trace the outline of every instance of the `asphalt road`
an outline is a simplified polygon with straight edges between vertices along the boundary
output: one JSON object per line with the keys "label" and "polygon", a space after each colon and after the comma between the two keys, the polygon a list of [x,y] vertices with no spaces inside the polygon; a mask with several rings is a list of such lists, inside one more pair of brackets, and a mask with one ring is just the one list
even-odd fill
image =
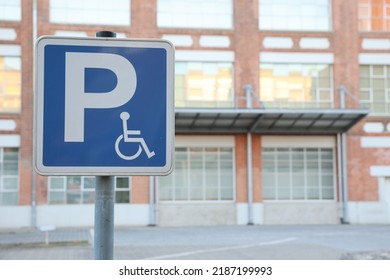
{"label": "asphalt road", "polygon": [[[219,260],[327,260],[350,259],[390,259],[390,225],[365,226],[361,225],[334,225],[330,226],[240,226],[218,227],[166,227],[128,227],[115,229],[114,259],[137,259],[172,260],[176,259]],[[90,229],[84,228],[76,229],[57,229],[49,233],[49,245],[45,244],[45,238],[44,233],[34,230],[29,230],[9,232],[0,232],[0,259],[6,260],[45,259],[75,260],[80,259],[93,259],[93,249],[91,245]]]}

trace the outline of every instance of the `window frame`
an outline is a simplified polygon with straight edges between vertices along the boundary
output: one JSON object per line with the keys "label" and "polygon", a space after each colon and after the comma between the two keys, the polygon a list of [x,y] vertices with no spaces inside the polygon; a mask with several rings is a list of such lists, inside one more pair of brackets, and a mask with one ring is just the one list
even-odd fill
{"label": "window frame", "polygon": [[[175,24],[160,24],[159,16],[160,18],[161,16],[161,1],[166,1],[164,0],[157,0],[156,3],[156,24],[157,28],[162,29],[192,29],[215,30],[233,30],[234,28],[234,0],[226,0],[227,3],[230,2],[231,8],[230,21],[231,19],[231,26],[227,27],[207,26],[206,27],[203,21],[200,25],[189,25],[183,26]],[[185,14],[187,18],[191,15],[195,17],[200,17],[199,14],[204,15],[203,13],[188,14],[188,11],[186,11]],[[173,12],[167,15],[171,18],[178,15],[177,13]],[[180,0],[167,0],[172,2],[176,1],[180,3],[184,2]],[[213,1],[202,0],[204,1],[203,2],[199,4],[207,3],[206,4],[211,2]],[[183,16],[183,13],[180,13],[180,16]],[[217,15],[213,14],[214,18]]]}
{"label": "window frame", "polygon": [[[126,23],[114,23],[110,20],[106,20],[102,22],[100,16],[96,16],[96,13],[106,13],[106,7],[101,7],[97,8],[98,5],[95,5],[97,7],[93,11],[95,14],[90,15],[88,18],[97,18],[97,21],[83,22],[82,20],[75,22],[74,19],[67,16],[65,20],[57,20],[53,18],[53,14],[54,14],[53,10],[58,10],[69,14],[69,11],[81,13],[85,10],[86,11],[91,11],[88,9],[80,9],[80,7],[70,7],[69,2],[67,7],[57,7],[52,5],[52,0],[49,0],[48,6],[49,14],[49,21],[51,24],[70,25],[94,26],[104,26],[123,27],[127,27],[131,26],[132,18],[132,5],[131,0],[126,0],[129,4],[129,8],[127,16]],[[115,6],[115,3],[110,3],[110,7]],[[96,0],[92,0],[97,2],[96,4],[102,1]],[[115,12],[119,12],[122,10],[115,10]],[[80,4],[85,1],[79,1]],[[64,0],[60,2],[65,2]],[[84,17],[79,17],[82,18]]]}
{"label": "window frame", "polygon": [[[235,73],[234,72],[234,62],[228,61],[201,61],[195,60],[191,61],[187,60],[182,60],[178,61],[175,61],[175,69],[178,69],[177,64],[183,64],[187,65],[193,63],[198,63],[202,65],[202,72],[204,64],[216,64],[217,69],[221,69],[223,67],[219,66],[225,64],[229,65],[231,83],[230,92],[230,99],[225,101],[219,99],[211,101],[206,101],[190,100],[189,96],[189,92],[187,87],[183,86],[183,91],[184,99],[179,99],[175,96],[175,108],[233,108],[237,105],[235,104],[236,100],[235,93],[234,77]],[[180,91],[176,87],[176,83],[178,74],[175,71],[175,95]],[[178,106],[176,102],[184,103],[184,106]],[[200,104],[200,106],[191,106],[191,103]],[[219,87],[216,87],[214,93],[217,93]],[[210,106],[206,106],[201,104],[210,104]],[[186,74],[181,76],[187,77],[185,76],[188,75],[188,71]],[[202,76],[202,80],[204,80],[206,76]],[[226,104],[226,106],[223,105]]]}
{"label": "window frame", "polygon": [[[5,81],[6,80],[0,81],[0,100],[15,99],[17,99],[19,103],[19,107],[12,107],[12,109],[4,109],[6,110],[0,108],[0,114],[5,113],[19,113],[21,112],[22,104],[22,77],[23,73],[22,68],[22,59],[21,55],[1,54],[0,53],[0,58],[2,58],[4,62],[3,61],[3,66],[0,70],[3,76],[6,76],[7,71],[8,72],[14,72],[18,71],[19,73],[19,77],[20,79],[18,83],[14,84],[11,83],[11,85],[20,87],[19,88],[19,90],[18,95],[13,96],[6,93],[6,86],[10,84]],[[4,68],[5,60],[8,58],[14,58],[18,59],[18,64],[20,67],[20,69],[14,70],[7,70],[5,66]]]}
{"label": "window frame", "polygon": [[[47,205],[84,205],[93,204],[95,201],[95,196],[96,176],[50,176],[48,179],[48,185]],[[132,193],[131,195],[132,187],[132,181],[131,176],[115,176],[114,185],[114,190],[116,195],[118,191],[119,192],[129,192],[129,202],[115,202],[115,204],[128,204],[132,203]],[[68,178],[80,178],[79,203],[68,203]],[[128,178],[128,188],[117,188],[117,178]],[[53,193],[63,193],[63,201],[60,203],[57,202],[52,204],[51,199]],[[56,189],[52,189],[52,179],[62,179],[62,187],[60,190]],[[84,202],[84,195],[89,193],[89,194],[93,193],[93,202]],[[93,188],[87,188],[85,183],[86,179],[90,179],[93,178],[94,184]]]}
{"label": "window frame", "polygon": [[[16,1],[20,1],[15,5],[1,5],[0,8],[0,12],[3,8],[4,9],[7,7],[17,7],[19,13],[17,18],[12,18],[14,19],[8,18],[1,18],[0,16],[0,21],[11,22],[21,22],[22,18],[22,0],[18,0]],[[4,13],[6,13],[5,11]]]}
{"label": "window frame", "polygon": [[[11,206],[15,206],[19,205],[20,193],[19,194],[20,188],[20,178],[19,174],[20,168],[19,169],[20,159],[20,149],[17,147],[0,147],[0,207]],[[16,175],[4,175],[3,172],[5,160],[4,157],[5,153],[4,149],[14,149],[17,154],[17,158],[16,160],[17,166]],[[15,193],[16,195],[16,203],[8,204],[3,204],[3,194],[6,193]],[[16,179],[16,189],[14,189],[10,190],[5,188],[4,183],[4,179],[8,179],[6,178]]]}
{"label": "window frame", "polygon": [[[272,62],[263,62],[259,61],[259,90],[258,97],[260,102],[267,108],[267,102],[271,102],[277,106],[271,108],[276,108],[280,109],[282,108],[305,109],[333,109],[335,106],[334,78],[334,63],[294,63],[286,62],[288,63]],[[315,100],[310,102],[300,101],[294,101],[290,100],[291,91],[287,85],[287,88],[289,96],[287,100],[288,107],[283,107],[283,103],[276,101],[275,91],[273,89],[273,101],[266,101],[262,99],[262,93],[263,89],[261,80],[265,78],[262,75],[262,65],[273,65],[272,71],[274,71],[274,66],[284,66],[288,68],[289,66],[298,65],[304,66],[306,65],[315,66],[317,70],[322,65],[327,66],[330,72],[329,79],[329,88],[320,87],[319,82],[320,78],[317,71],[317,77],[315,77],[315,82],[318,86],[315,87]],[[329,101],[324,101],[321,97],[321,91],[329,91],[330,95]],[[301,78],[304,79],[309,78],[313,79],[315,76],[303,76],[302,74]],[[305,87],[303,84],[299,89],[304,95]],[[329,104],[331,105],[328,107],[323,107],[319,105],[323,104]],[[291,77],[291,73],[287,73],[290,75],[283,76],[284,78]],[[309,104],[315,104],[315,108],[314,105]]]}
{"label": "window frame", "polygon": [[[266,162],[263,155],[265,149],[274,149],[274,160],[275,194],[274,198],[265,198],[264,191],[265,187],[264,178],[264,165],[262,165],[261,175],[263,200],[264,202],[271,203],[285,202],[294,203],[306,203],[337,202],[338,195],[337,192],[337,181],[336,174],[337,170],[336,161],[336,149],[333,147],[325,147],[321,146],[315,147],[308,147],[286,146],[272,146],[262,147],[261,152],[261,159],[262,163]],[[288,149],[289,153],[289,170],[288,174],[289,178],[289,199],[278,199],[278,178],[281,174],[277,172],[278,160],[278,156],[277,149]],[[314,149],[318,150],[318,157],[317,162],[319,183],[318,187],[319,199],[312,199],[308,198],[308,190],[310,186],[307,181],[308,170],[307,159],[307,150]],[[294,187],[292,178],[294,174],[299,175],[293,171],[294,166],[292,165],[293,149],[303,149],[303,174],[304,186],[302,186],[304,191],[304,199],[294,199],[293,190]],[[322,196],[324,189],[330,189],[322,186],[322,176],[324,175],[322,172],[322,166],[323,162],[321,156],[323,149],[327,149],[332,151],[332,172],[333,184],[332,188],[333,194],[333,198],[329,199],[323,198]],[[326,173],[325,173],[325,175],[331,175]]]}
{"label": "window frame", "polygon": [[[390,4],[388,4],[383,0],[379,3],[381,4],[377,5],[371,1],[368,4],[367,2],[361,3],[359,0],[357,4],[358,10],[357,16],[358,22],[358,31],[361,32],[390,32],[390,14],[387,14],[387,10],[390,8]],[[374,18],[372,11],[376,8],[382,8],[382,13]],[[369,12],[369,16],[363,15],[361,15],[360,11],[361,11],[360,7],[364,7],[367,8]],[[371,23],[375,20],[379,22],[380,22],[381,26],[379,29],[373,29],[373,24]],[[360,28],[361,24],[365,23],[365,22],[369,24],[369,28],[367,29],[362,29]]]}
{"label": "window frame", "polygon": [[[185,169],[186,171],[184,175],[186,178],[187,185],[185,187],[187,191],[187,195],[185,199],[176,199],[175,195],[177,187],[175,184],[175,171],[171,173],[172,178],[171,193],[170,198],[166,199],[161,199],[161,195],[158,196],[159,203],[175,203],[179,204],[190,203],[231,203],[236,201],[236,165],[235,146],[229,146],[205,145],[199,144],[201,145],[193,145],[183,146],[179,145],[175,147],[181,149],[186,149],[187,158],[186,162],[190,165],[189,156],[190,148],[202,149],[202,182],[202,199],[192,199],[190,194],[191,190],[191,186],[187,184],[191,181],[191,175],[188,171],[188,167]],[[207,199],[205,180],[205,151],[208,148],[218,148],[218,180],[218,184],[217,189],[218,195],[218,199]],[[231,149],[232,157],[232,199],[222,199],[221,190],[223,187],[220,180],[221,178],[221,170],[220,165],[221,161],[220,154],[220,150],[225,148]],[[159,185],[159,193],[161,193],[161,189],[162,185],[161,179],[165,178],[159,178],[158,187]]]}
{"label": "window frame", "polygon": [[[359,82],[363,78],[368,79],[370,84],[369,87],[362,87],[359,83],[359,93],[363,92],[367,92],[369,95],[369,101],[362,99],[361,94],[359,99],[361,105],[366,107],[368,104],[369,110],[369,116],[387,116],[390,112],[390,73],[389,68],[390,70],[390,64],[359,64]],[[374,96],[373,79],[378,79],[379,78],[383,80],[384,84],[384,100],[379,101],[374,103]],[[376,112],[372,111],[371,106],[377,104],[382,104],[383,101],[385,105],[385,112]],[[369,67],[369,77],[362,77],[360,69],[362,67]],[[379,75],[374,75],[374,71],[373,67],[383,67],[383,76]]]}
{"label": "window frame", "polygon": [[[315,32],[328,33],[333,32],[333,15],[332,2],[331,0],[327,0],[327,11],[328,15],[327,19],[328,23],[328,27],[327,30],[315,29],[295,28],[297,29],[281,28],[263,28],[261,25],[261,21],[263,17],[267,17],[274,21],[276,17],[272,15],[272,11],[264,16],[263,12],[262,11],[262,6],[261,2],[264,0],[258,0],[258,13],[259,17],[258,24],[258,30],[265,32],[278,32],[282,31],[295,32]],[[284,18],[287,20],[292,18],[293,19],[298,19],[302,20],[302,16],[298,16],[290,17],[290,14],[286,14]],[[287,2],[284,5],[291,8],[291,2],[290,4],[288,0],[283,0]],[[300,3],[296,3],[293,7],[299,7],[298,4]],[[302,24],[302,22],[299,24],[302,26],[307,26],[307,24]],[[319,5],[314,5],[317,6]]]}
{"label": "window frame", "polygon": [[[114,191],[115,189],[115,204],[128,204],[132,203],[132,197],[133,199],[132,192],[132,177],[130,176],[115,176]],[[117,197],[118,192],[126,192],[128,191],[129,193],[129,201],[127,202],[117,202]],[[128,178],[128,187],[126,188],[120,188],[117,186],[119,177],[120,178]]]}

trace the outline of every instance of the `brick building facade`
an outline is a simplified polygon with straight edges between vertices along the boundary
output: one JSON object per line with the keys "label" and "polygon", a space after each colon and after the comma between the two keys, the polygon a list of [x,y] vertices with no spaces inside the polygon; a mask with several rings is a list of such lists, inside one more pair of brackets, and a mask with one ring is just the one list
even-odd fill
{"label": "brick building facade", "polygon": [[32,165],[33,76],[34,42],[39,36],[48,35],[94,37],[97,31],[108,29],[125,38],[162,38],[172,41],[176,49],[176,149],[174,174],[164,178],[142,177],[117,177],[116,225],[148,225],[293,224],[390,223],[390,41],[388,37],[390,22],[387,18],[388,4],[386,0],[297,0],[293,1],[247,0],[186,1],[168,0],[62,1],[50,0],[20,1],[0,1],[0,81],[2,85],[0,94],[0,228],[39,226],[49,224],[60,226],[89,226],[93,224],[94,179],[89,177],[47,177],[36,175]]}

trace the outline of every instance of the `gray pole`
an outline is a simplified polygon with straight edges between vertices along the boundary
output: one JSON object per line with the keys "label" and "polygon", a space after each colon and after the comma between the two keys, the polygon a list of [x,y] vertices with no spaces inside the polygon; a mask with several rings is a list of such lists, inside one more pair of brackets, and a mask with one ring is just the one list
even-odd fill
{"label": "gray pole", "polygon": [[[252,162],[252,135],[251,133],[247,133],[247,180],[248,202],[248,225],[253,225],[253,186],[252,179],[253,181]],[[246,105],[247,109],[253,108],[252,107],[252,98],[251,93],[252,89],[251,85],[247,84],[246,86],[245,84],[246,100]]]}
{"label": "gray pole", "polygon": [[94,238],[94,254],[95,260],[113,260],[114,227],[114,209],[115,199],[114,178],[116,177],[110,176],[96,176],[95,203],[95,215]]}
{"label": "gray pole", "polygon": [[341,109],[344,109],[346,104],[345,103],[346,88],[343,86],[341,86],[337,89],[339,90],[340,106]]}
{"label": "gray pole", "polygon": [[252,162],[252,135],[251,133],[247,133],[247,177],[248,203],[248,225],[252,225],[254,224],[253,219],[253,186],[252,179],[253,181]]}
{"label": "gray pole", "polygon": [[347,164],[346,143],[346,133],[342,133],[341,136],[342,152],[341,157],[342,155],[342,165],[343,175],[342,179],[343,183],[343,206],[344,204],[343,211],[343,223],[349,224],[349,213],[348,200],[349,202],[348,193],[348,183]]}
{"label": "gray pole", "polygon": [[342,224],[344,220],[344,198],[343,181],[343,175],[342,158],[341,133],[337,133],[336,140],[337,138],[337,161],[338,187],[339,200],[340,208],[340,220]]}
{"label": "gray pole", "polygon": [[252,86],[250,84],[246,84],[244,88],[245,88],[246,96],[246,108],[252,108]]}
{"label": "gray pole", "polygon": [[[349,223],[349,219],[348,196],[348,175],[347,170],[346,139],[346,134],[347,133],[343,132],[340,137],[340,145],[339,149],[341,149],[341,155],[342,184],[341,188],[342,190],[342,204],[343,216],[342,223]],[[340,108],[343,109],[345,108],[346,104],[345,96],[347,92],[345,87],[340,85],[339,89],[340,101]]]}
{"label": "gray pole", "polygon": [[155,178],[154,176],[150,176],[149,179],[149,226],[154,226],[156,225],[155,212]]}
{"label": "gray pole", "polygon": [[[32,170],[32,177],[31,204],[31,227],[33,228],[37,228],[37,194],[36,196],[37,191],[37,187],[36,183],[37,179],[37,175],[33,167]],[[33,20],[32,25],[33,30],[32,35],[32,39],[33,47],[34,49],[34,44],[36,39],[37,39],[38,34],[37,15],[37,0],[33,0],[33,7],[32,16]]]}
{"label": "gray pole", "polygon": [[[96,176],[95,203],[95,214],[94,237],[94,256],[95,260],[113,260],[114,230],[114,215],[115,193],[115,177],[111,176]],[[96,37],[116,37],[116,33],[109,31],[101,31],[96,33]]]}

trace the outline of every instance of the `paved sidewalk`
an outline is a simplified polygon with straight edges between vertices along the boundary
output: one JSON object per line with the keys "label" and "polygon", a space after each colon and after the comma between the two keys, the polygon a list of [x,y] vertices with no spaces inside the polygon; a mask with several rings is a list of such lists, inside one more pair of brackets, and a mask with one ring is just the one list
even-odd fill
{"label": "paved sidewalk", "polygon": [[[128,227],[115,229],[114,254],[114,259],[149,259],[153,260],[171,259],[232,260],[236,259],[247,260],[251,259],[258,260],[327,260],[350,259],[390,259],[390,226],[331,225],[333,226],[242,226],[165,228],[161,227]],[[61,228],[49,232],[49,245],[45,245],[45,234],[37,230],[0,231],[0,259],[14,259],[18,260],[27,259],[57,259],[64,260],[93,259],[93,252],[90,228]]]}

